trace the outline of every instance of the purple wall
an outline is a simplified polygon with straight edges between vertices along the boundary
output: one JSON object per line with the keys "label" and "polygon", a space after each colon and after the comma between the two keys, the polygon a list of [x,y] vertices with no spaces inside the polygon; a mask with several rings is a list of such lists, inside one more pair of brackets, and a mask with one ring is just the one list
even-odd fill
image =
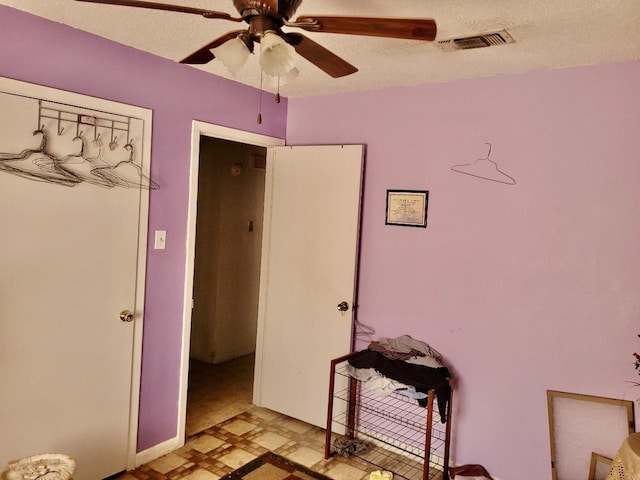
{"label": "purple wall", "polygon": [[[287,139],[288,144],[363,143],[367,148],[358,320],[375,328],[379,337],[407,334],[427,342],[444,354],[458,380],[454,424],[453,457],[457,463],[483,463],[493,474],[506,480],[551,479],[546,389],[630,399],[640,397],[640,389],[629,390],[628,380],[639,380],[633,368],[632,353],[640,348],[640,247],[640,134],[640,62],[549,71],[363,93],[289,100]],[[385,225],[385,189],[425,189],[431,191],[427,230]],[[451,172],[451,165],[470,163],[487,155],[486,140],[492,143],[491,159],[518,182],[514,187]]]}
{"label": "purple wall", "polygon": [[194,119],[280,138],[284,137],[287,106],[286,101],[279,105],[269,101],[263,101],[263,125],[256,125],[256,117],[259,94],[257,90],[207,74],[189,66],[182,65],[52,22],[0,5],[0,29],[4,37],[0,47],[0,75],[15,79],[153,109],[152,176],[161,186],[161,190],[151,192],[150,205],[149,232],[159,229],[167,230],[167,250],[154,252],[150,241],[147,269],[146,310],[144,329],[138,451],[143,450],[174,437],[177,431],[178,406],[186,245],[189,167],[191,143],[191,126]]}
{"label": "purple wall", "polygon": [[[258,91],[0,5],[0,75],[154,109],[152,175],[163,187],[151,193],[150,230],[168,230],[167,251],[149,251],[139,438],[139,451],[176,436],[191,120],[196,119],[283,138],[286,119],[289,144],[358,143],[367,144],[359,320],[376,327],[378,336],[414,335],[442,351],[458,378],[453,449],[456,462],[484,464],[502,479],[535,480],[550,477],[545,390],[550,389],[632,399],[640,395],[624,382],[636,379],[631,352],[638,350],[638,317],[640,313],[640,218],[638,214],[640,169],[640,62],[550,71],[373,92],[289,100],[289,106],[264,102],[263,126],[255,125]],[[430,190],[429,223],[427,230],[384,226],[385,192],[388,187]],[[485,140],[493,143],[491,158],[519,183],[513,187],[452,173],[450,167],[486,156]]]}

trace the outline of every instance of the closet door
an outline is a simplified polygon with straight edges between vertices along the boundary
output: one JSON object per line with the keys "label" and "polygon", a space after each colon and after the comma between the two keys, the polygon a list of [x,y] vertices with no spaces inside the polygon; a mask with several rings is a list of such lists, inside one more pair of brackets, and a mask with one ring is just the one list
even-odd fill
{"label": "closet door", "polygon": [[349,353],[351,346],[358,243],[363,151],[362,145],[326,146],[275,147],[267,160],[267,174],[258,331],[254,400],[257,404],[318,426],[325,426],[330,364],[331,359]]}
{"label": "closet door", "polygon": [[[124,470],[131,450],[135,448],[135,429],[130,433],[130,420],[137,418],[137,404],[132,405],[132,389],[137,403],[138,360],[134,361],[134,345],[141,330],[142,280],[137,276],[144,258],[145,227],[140,222],[141,209],[146,217],[146,191],[136,188],[104,188],[84,181],[71,187],[55,182],[35,181],[0,170],[0,384],[0,471],[9,460],[47,452],[64,453],[76,458],[79,466],[75,480],[96,480]],[[37,100],[0,93],[0,153],[0,161],[5,161],[10,153],[39,147],[42,135],[33,133],[39,117]],[[78,135],[86,139],[88,147],[95,136],[91,126],[63,122],[64,131],[59,136],[58,121],[40,118],[48,139],[47,150],[59,156],[79,151],[80,141],[72,139]],[[12,163],[27,168],[46,164],[47,156],[40,153],[30,153],[23,159]],[[112,159],[126,160],[129,155],[122,140],[116,148],[107,150]],[[138,162],[141,158],[143,126],[133,136]],[[101,135],[109,143],[108,132]]]}

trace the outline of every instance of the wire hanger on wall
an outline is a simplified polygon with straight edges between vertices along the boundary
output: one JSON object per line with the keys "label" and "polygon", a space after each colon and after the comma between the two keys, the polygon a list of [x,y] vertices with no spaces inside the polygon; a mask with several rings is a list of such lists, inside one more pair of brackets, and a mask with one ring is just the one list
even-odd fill
{"label": "wire hanger on wall", "polygon": [[485,142],[489,146],[489,150],[485,158],[475,160],[473,163],[456,165],[452,166],[451,170],[458,173],[461,173],[485,180],[512,185],[516,185],[516,180],[499,169],[497,163],[489,158],[492,147],[491,143]]}

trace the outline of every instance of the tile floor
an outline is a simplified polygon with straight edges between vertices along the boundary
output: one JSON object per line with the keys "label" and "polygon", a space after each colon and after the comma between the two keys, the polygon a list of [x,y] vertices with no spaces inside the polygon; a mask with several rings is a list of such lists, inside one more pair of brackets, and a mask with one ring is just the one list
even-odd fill
{"label": "tile floor", "polygon": [[208,364],[194,360],[190,362],[189,382],[187,406],[186,434],[187,438],[211,426],[219,423],[247,410],[252,407],[254,355],[248,355],[219,364]]}
{"label": "tile floor", "polygon": [[329,460],[324,461],[324,430],[269,410],[257,407],[252,407],[245,412],[208,428],[188,439],[184,447],[125,474],[119,476],[117,480],[217,480],[266,452],[271,451],[320,473],[324,474],[335,480],[367,480],[373,468],[364,462],[353,458],[335,457]]}
{"label": "tile floor", "polygon": [[269,410],[252,406],[253,374],[254,359],[251,355],[217,365],[210,365],[195,361],[190,364],[187,422],[187,440],[183,448],[119,476],[117,480],[217,480],[267,451],[276,453],[336,480],[366,480],[373,468],[359,459],[339,457],[324,461],[324,430]]}

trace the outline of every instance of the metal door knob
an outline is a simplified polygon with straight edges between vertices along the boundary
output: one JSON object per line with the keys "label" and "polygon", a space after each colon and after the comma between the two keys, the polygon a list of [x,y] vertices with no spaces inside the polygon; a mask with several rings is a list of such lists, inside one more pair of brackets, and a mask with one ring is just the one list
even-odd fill
{"label": "metal door knob", "polygon": [[343,312],[345,312],[349,310],[349,304],[345,301],[342,302],[337,305],[337,307],[338,311]]}
{"label": "metal door knob", "polygon": [[124,310],[120,312],[119,317],[123,322],[132,322],[134,319],[134,315],[131,311],[127,310]]}

